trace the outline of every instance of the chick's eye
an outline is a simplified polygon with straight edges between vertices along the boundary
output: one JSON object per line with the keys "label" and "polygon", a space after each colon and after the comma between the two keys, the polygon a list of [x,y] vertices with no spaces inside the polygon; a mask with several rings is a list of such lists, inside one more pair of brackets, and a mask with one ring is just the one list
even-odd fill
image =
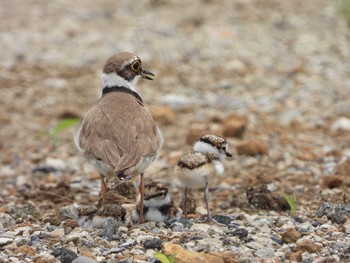
{"label": "chick's eye", "polygon": [[134,61],[136,62],[132,63],[131,68],[133,71],[137,72],[140,68],[141,65],[139,61]]}

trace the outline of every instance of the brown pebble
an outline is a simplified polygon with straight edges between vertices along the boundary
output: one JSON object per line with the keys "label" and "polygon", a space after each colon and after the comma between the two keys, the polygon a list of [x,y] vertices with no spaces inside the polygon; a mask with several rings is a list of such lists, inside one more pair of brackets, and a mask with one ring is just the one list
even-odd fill
{"label": "brown pebble", "polygon": [[298,249],[309,252],[310,253],[317,253],[322,249],[312,241],[308,239],[304,239],[298,243]]}
{"label": "brown pebble", "polygon": [[285,232],[283,233],[282,238],[284,242],[289,243],[294,243],[299,239],[301,238],[301,234],[295,229],[294,228],[290,228]]}
{"label": "brown pebble", "polygon": [[75,220],[71,219],[68,219],[63,222],[63,226],[64,228],[68,228],[69,227],[73,229],[79,226],[77,222]]}
{"label": "brown pebble", "polygon": [[261,141],[253,140],[245,140],[247,141],[243,141],[237,145],[236,150],[237,148],[237,153],[240,155],[246,155],[250,156],[259,155],[264,155],[268,153],[268,147],[266,143]]}
{"label": "brown pebble", "polygon": [[338,163],[336,174],[341,176],[350,177],[350,159],[346,159],[345,161],[339,162],[339,165]]}
{"label": "brown pebble", "polygon": [[35,263],[55,263],[58,262],[54,259],[51,259],[43,257],[44,256],[38,256],[40,257],[36,257],[34,260]]}
{"label": "brown pebble", "polygon": [[328,175],[323,177],[322,178],[322,182],[324,186],[331,189],[334,188],[340,187],[343,183],[343,178],[341,176],[337,175]]}
{"label": "brown pebble", "polygon": [[150,112],[155,121],[160,124],[165,125],[173,124],[176,120],[176,115],[175,111],[171,108],[166,106],[152,106],[148,108]]}
{"label": "brown pebble", "polygon": [[190,128],[190,129],[187,134],[186,139],[186,143],[189,145],[193,144],[196,141],[203,135],[207,133],[206,132],[204,128],[203,129],[199,128]]}
{"label": "brown pebble", "polygon": [[301,262],[302,260],[302,250],[299,250],[295,252],[291,254],[290,254],[289,258],[290,262]]}
{"label": "brown pebble", "polygon": [[233,115],[234,116],[231,116],[224,121],[223,129],[223,133],[224,137],[231,137],[242,138],[246,130],[247,124],[247,120],[246,118],[241,116],[237,116]]}
{"label": "brown pebble", "polygon": [[25,245],[18,247],[15,251],[16,254],[25,254],[27,255],[32,256],[36,255],[36,251],[35,248],[32,247],[28,245]]}

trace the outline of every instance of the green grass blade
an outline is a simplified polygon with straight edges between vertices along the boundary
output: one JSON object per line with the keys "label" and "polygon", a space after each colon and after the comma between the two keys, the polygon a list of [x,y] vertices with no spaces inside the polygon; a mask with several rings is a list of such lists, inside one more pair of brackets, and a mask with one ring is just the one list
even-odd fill
{"label": "green grass blade", "polygon": [[169,263],[174,263],[176,255],[177,254],[171,254],[168,258]]}
{"label": "green grass blade", "polygon": [[66,118],[68,119],[64,119],[57,124],[50,132],[53,136],[56,136],[64,130],[74,125],[80,121],[80,119],[76,118]]}
{"label": "green grass blade", "polygon": [[159,252],[155,252],[153,255],[153,257],[154,257],[160,261],[162,262],[160,263],[171,263],[168,259],[164,254]]}

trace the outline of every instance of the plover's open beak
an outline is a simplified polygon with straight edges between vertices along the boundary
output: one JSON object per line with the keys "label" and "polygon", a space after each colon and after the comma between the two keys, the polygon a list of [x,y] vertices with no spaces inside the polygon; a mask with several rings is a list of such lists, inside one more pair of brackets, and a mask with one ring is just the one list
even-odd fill
{"label": "plover's open beak", "polygon": [[226,151],[225,150],[225,155],[228,157],[232,157],[232,154]]}
{"label": "plover's open beak", "polygon": [[154,76],[152,77],[156,76],[152,73],[146,70],[142,69],[141,72],[142,79],[143,78],[150,80],[152,80],[154,79],[150,76]]}

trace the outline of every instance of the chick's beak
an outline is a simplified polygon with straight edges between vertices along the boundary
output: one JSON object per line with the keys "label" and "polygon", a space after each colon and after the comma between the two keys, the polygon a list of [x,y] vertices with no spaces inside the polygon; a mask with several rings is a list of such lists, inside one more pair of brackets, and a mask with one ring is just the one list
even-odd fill
{"label": "chick's beak", "polygon": [[153,80],[152,76],[153,77],[156,76],[152,73],[146,70],[142,69],[141,72],[141,77],[149,80]]}
{"label": "chick's beak", "polygon": [[228,157],[232,157],[232,154],[226,151],[225,150],[225,155]]}

